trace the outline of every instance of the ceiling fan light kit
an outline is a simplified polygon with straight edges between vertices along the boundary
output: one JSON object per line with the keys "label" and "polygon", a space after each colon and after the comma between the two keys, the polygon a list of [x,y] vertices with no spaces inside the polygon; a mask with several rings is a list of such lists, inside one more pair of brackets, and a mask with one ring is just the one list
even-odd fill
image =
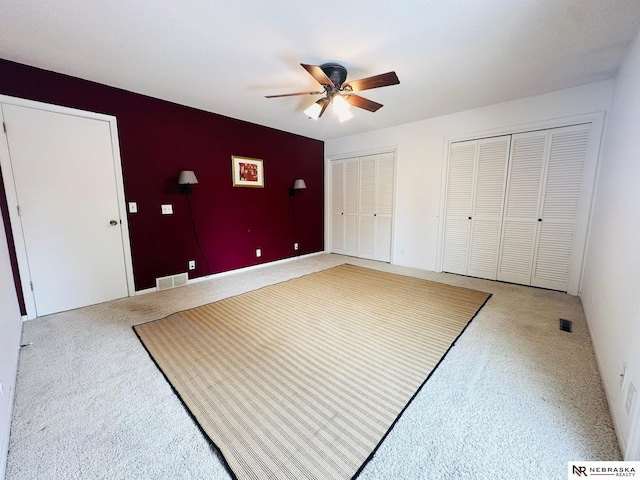
{"label": "ceiling fan light kit", "polygon": [[357,80],[346,82],[347,72],[346,68],[336,63],[326,63],[319,66],[306,64],[300,65],[323,87],[322,91],[303,92],[266,96],[266,98],[272,98],[303,95],[315,95],[324,94],[325,96],[308,107],[304,112],[310,119],[317,119],[321,117],[329,104],[333,104],[333,110],[338,116],[340,123],[354,117],[349,108],[353,106],[374,112],[384,105],[352,93],[370,89],[399,84],[399,79],[394,71]]}
{"label": "ceiling fan light kit", "polygon": [[319,118],[320,115],[323,109],[324,103],[325,103],[324,99],[320,99],[311,105],[306,109],[305,108],[304,113],[310,118],[315,119]]}

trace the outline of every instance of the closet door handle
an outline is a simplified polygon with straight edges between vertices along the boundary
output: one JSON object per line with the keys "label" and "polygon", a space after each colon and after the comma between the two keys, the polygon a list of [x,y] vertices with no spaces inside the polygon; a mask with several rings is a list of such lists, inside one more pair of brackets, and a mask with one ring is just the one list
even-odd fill
{"label": "closet door handle", "polygon": [[538,218],[538,222],[542,222],[542,218]]}
{"label": "closet door handle", "polygon": [[467,218],[470,220],[473,218],[470,216]]}

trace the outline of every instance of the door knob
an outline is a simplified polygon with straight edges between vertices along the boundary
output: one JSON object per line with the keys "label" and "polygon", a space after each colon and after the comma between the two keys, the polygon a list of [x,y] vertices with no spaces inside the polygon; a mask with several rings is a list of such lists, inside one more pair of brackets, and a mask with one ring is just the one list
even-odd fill
{"label": "door knob", "polygon": [[118,222],[117,220],[112,220],[108,223],[110,223],[110,225],[115,226],[119,223]]}

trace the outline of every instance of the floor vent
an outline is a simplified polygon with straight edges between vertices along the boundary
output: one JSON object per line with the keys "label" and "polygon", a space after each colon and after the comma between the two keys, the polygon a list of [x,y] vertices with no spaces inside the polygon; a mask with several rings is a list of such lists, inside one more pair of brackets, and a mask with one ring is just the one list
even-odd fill
{"label": "floor vent", "polygon": [[175,275],[163,277],[156,278],[156,287],[158,291],[169,289],[181,286],[186,285],[188,281],[188,273],[181,273]]}
{"label": "floor vent", "polygon": [[559,326],[560,330],[571,333],[572,331],[572,321],[570,320],[560,318],[559,322]]}

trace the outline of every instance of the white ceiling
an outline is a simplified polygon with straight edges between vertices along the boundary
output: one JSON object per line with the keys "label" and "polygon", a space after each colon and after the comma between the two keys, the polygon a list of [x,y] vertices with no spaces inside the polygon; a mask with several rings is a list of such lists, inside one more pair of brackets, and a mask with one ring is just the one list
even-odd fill
{"label": "white ceiling", "polygon": [[[94,81],[232,117],[323,140],[350,135],[614,77],[626,47],[639,28],[640,0],[326,0],[315,3],[293,0],[0,0],[0,57]],[[310,120],[301,112],[318,97],[263,98],[267,95],[319,89],[312,78],[299,64],[337,62],[348,68],[350,80],[395,70],[401,85],[361,92],[363,96],[385,105],[376,114],[353,107],[354,119],[341,124],[329,109],[319,121]]]}

